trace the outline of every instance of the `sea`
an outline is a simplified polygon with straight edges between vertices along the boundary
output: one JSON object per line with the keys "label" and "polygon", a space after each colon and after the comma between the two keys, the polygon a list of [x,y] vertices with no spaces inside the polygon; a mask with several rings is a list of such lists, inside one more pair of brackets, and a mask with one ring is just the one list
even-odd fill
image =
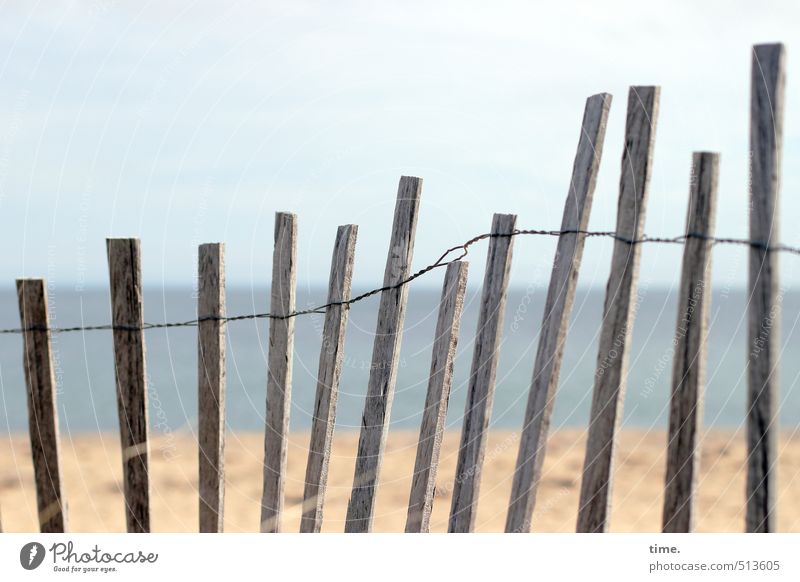
{"label": "sea", "polygon": [[[623,426],[645,429],[664,428],[667,422],[677,318],[676,293],[668,289],[639,288],[622,421]],[[110,330],[54,334],[52,341],[61,431],[112,431],[117,429],[113,349]],[[709,325],[704,425],[710,428],[742,429],[746,418],[746,293],[742,289],[714,290]],[[197,425],[197,343],[195,327],[146,330],[150,426],[154,433],[190,430]],[[518,430],[524,417],[541,323],[546,289],[510,288],[506,307],[491,427]],[[604,297],[604,289],[579,289],[576,295],[553,414],[552,427],[586,427],[589,418]],[[263,431],[266,402],[268,320],[252,319],[227,324],[227,379],[226,420],[229,430]],[[425,398],[440,290],[414,287],[409,294],[390,428],[418,430]],[[359,429],[369,372],[379,300],[377,296],[353,305],[349,318],[337,416],[337,430]],[[310,315],[296,318],[290,429],[307,430],[311,423],[324,316]],[[782,294],[780,387],[779,396],[781,426],[792,428],[800,426],[800,330],[800,292]],[[27,431],[27,407],[22,358],[22,336],[0,333],[0,431]],[[53,287],[48,289],[52,326],[92,325],[110,322],[108,290]],[[460,430],[468,386],[481,289],[470,289],[467,293],[455,365],[455,374],[446,425],[449,430]],[[192,288],[162,288],[145,290],[145,321],[152,323],[194,319],[197,303]],[[236,287],[227,289],[228,316],[268,312],[269,289]],[[0,289],[0,328],[20,326],[15,289]],[[325,288],[298,288],[297,308],[325,303]]]}

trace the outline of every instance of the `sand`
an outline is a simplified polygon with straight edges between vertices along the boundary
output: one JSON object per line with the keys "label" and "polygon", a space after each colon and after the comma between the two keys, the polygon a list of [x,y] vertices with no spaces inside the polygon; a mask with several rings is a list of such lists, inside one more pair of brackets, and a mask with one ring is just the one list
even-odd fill
{"label": "sand", "polygon": [[[124,531],[123,499],[121,492],[121,459],[116,434],[70,435],[62,436],[62,459],[71,532]],[[625,430],[619,441],[610,530],[620,532],[654,532],[660,529],[666,434],[662,431]],[[744,433],[713,431],[704,435],[699,492],[698,530],[708,532],[741,532],[744,526]],[[155,439],[152,451],[152,529],[158,532],[189,532],[197,530],[197,448],[191,434],[178,434]],[[551,437],[534,519],[534,532],[574,532],[585,440],[582,430],[561,430]],[[255,433],[228,433],[226,457],[227,469],[225,530],[233,533],[258,531],[262,477],[263,436]],[[0,507],[3,531],[36,532],[35,494],[28,438],[22,433],[0,438]],[[390,435],[385,456],[373,530],[392,532],[403,531],[416,447],[416,433],[399,431]],[[477,531],[494,532],[503,530],[519,436],[512,431],[492,432],[487,449],[476,527]],[[358,434],[342,432],[335,437],[323,531],[341,532],[351,485]],[[779,531],[800,531],[800,436],[786,431],[781,435],[779,479]],[[284,531],[298,531],[308,434],[293,434],[290,441]],[[446,531],[459,434],[447,433],[444,441],[431,531]]]}

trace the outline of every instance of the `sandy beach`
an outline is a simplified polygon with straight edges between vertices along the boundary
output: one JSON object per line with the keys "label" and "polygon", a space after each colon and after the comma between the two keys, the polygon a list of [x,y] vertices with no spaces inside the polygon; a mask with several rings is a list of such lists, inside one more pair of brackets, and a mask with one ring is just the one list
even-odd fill
{"label": "sandy beach", "polygon": [[[121,492],[121,463],[117,435],[109,433],[101,435],[75,434],[62,435],[62,454],[70,532],[124,531],[123,500]],[[666,432],[625,430],[619,441],[610,530],[618,532],[652,532],[660,529]],[[701,465],[698,530],[705,532],[738,532],[743,530],[745,441],[743,432],[714,431],[705,434]],[[151,463],[153,532],[191,532],[197,530],[197,447],[191,434],[178,434],[153,440]],[[534,519],[534,532],[574,532],[585,442],[583,430],[571,429],[552,434]],[[227,469],[225,530],[229,532],[257,532],[262,479],[263,435],[248,433],[228,433],[226,456]],[[37,530],[34,487],[28,437],[24,433],[0,438],[0,504],[3,532],[32,532]],[[383,467],[373,531],[396,532],[404,528],[417,435],[407,430],[390,434]],[[511,431],[492,432],[487,449],[477,521],[477,531],[494,532],[503,530],[519,436]],[[358,433],[342,432],[335,436],[323,532],[341,532],[352,481]],[[800,531],[800,435],[786,431],[781,435],[779,478],[779,531]],[[293,434],[290,442],[284,532],[298,531],[308,434]],[[445,532],[459,436],[456,432],[446,434],[437,483],[437,494],[431,530]]]}

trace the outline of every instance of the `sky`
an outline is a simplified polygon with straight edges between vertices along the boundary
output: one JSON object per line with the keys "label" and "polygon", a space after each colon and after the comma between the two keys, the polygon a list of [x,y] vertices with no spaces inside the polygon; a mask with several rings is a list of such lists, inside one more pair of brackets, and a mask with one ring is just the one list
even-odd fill
{"label": "sky", "polygon": [[[781,213],[783,243],[800,245],[800,232],[792,227],[800,212],[800,56],[800,4],[793,2],[672,2],[655,5],[639,2],[352,2],[153,2],[3,1],[0,23],[0,222],[5,251],[0,254],[0,287],[21,276],[46,276],[53,285],[81,288],[108,284],[104,238],[136,235],[142,239],[144,280],[149,287],[193,285],[198,243],[225,241],[228,285],[266,285],[270,278],[274,211],[294,211],[299,216],[298,285],[325,285],[337,224],[359,224],[354,285],[363,288],[381,284],[398,180],[402,174],[424,178],[414,268],[433,262],[443,250],[489,229],[493,212],[518,213],[518,228],[559,228],[586,97],[599,92],[611,92],[613,101],[590,225],[595,230],[614,229],[628,86],[658,84],[662,89],[646,233],[671,237],[683,233],[692,151],[721,152],[718,235],[747,237],[748,127],[751,47],[754,43],[784,41],[788,54]],[[512,286],[547,286],[555,241],[522,236],[516,239]],[[680,270],[681,248],[646,245],[642,260],[642,285],[674,288]],[[746,249],[718,247],[714,255],[714,284],[734,288],[746,284]],[[611,241],[590,239],[578,285],[603,288],[609,271]],[[782,257],[782,283],[800,282],[800,257]],[[486,243],[471,254],[470,285],[480,286]],[[441,271],[418,282],[422,286],[439,286]]]}

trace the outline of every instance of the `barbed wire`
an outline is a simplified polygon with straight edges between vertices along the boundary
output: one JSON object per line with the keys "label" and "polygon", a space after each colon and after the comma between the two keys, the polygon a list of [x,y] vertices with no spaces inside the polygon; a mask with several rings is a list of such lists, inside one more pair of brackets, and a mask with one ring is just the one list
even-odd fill
{"label": "barbed wire", "polygon": [[[0,334],[19,334],[29,331],[48,331],[52,333],[123,330],[132,331],[186,327],[195,327],[200,323],[206,321],[219,321],[227,323],[247,320],[268,319],[276,319],[283,320],[311,314],[324,314],[328,308],[338,306],[349,306],[383,292],[400,288],[436,269],[463,259],[468,255],[470,246],[490,238],[512,237],[524,235],[533,235],[558,237],[569,234],[582,235],[586,237],[607,237],[630,245],[647,243],[662,244],[683,244],[690,239],[708,240],[714,245],[736,245],[747,246],[769,252],[783,252],[800,256],[800,248],[781,244],[771,245],[766,242],[746,239],[710,236],[697,233],[689,233],[673,237],[652,237],[644,235],[636,240],[620,235],[613,231],[593,231],[577,229],[557,230],[529,229],[516,229],[510,233],[486,233],[478,235],[461,244],[447,249],[437,260],[395,284],[379,287],[360,294],[345,301],[335,301],[283,315],[266,312],[223,317],[215,316],[207,316],[180,322],[145,323],[141,326],[128,326],[108,324],[48,328],[40,326],[0,329]],[[447,258],[457,252],[461,254],[452,258]]]}

